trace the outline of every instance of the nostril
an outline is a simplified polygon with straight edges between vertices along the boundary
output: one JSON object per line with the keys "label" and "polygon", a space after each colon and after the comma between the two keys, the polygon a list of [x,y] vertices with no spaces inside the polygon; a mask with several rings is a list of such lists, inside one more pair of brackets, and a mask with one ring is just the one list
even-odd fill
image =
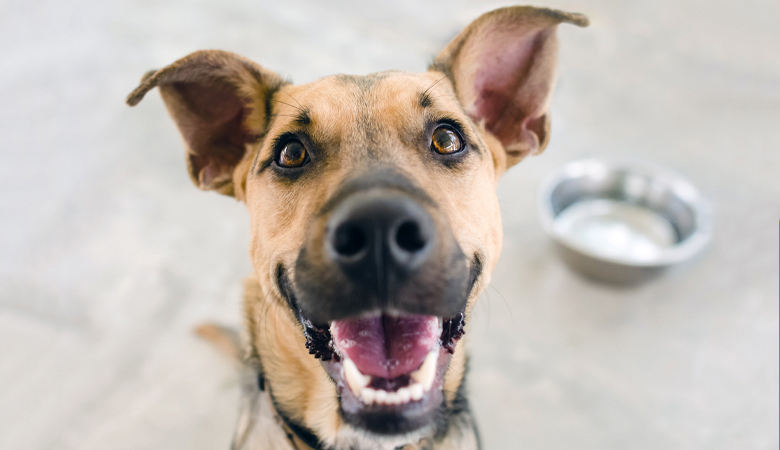
{"label": "nostril", "polygon": [[350,224],[346,224],[337,228],[334,237],[334,248],[339,255],[350,257],[355,255],[365,248],[366,244],[366,237],[363,231],[356,226]]}
{"label": "nostril", "polygon": [[424,248],[426,243],[426,239],[422,234],[419,224],[414,221],[406,221],[397,228],[395,239],[397,244],[401,249],[411,253],[417,252]]}

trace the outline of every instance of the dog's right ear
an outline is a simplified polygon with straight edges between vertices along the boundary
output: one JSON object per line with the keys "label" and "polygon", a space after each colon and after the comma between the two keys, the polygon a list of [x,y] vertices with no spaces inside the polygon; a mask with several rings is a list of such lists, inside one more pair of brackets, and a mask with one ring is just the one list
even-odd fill
{"label": "dog's right ear", "polygon": [[266,133],[267,119],[270,114],[270,100],[274,93],[286,83],[277,75],[238,55],[223,51],[210,50],[195,52],[158,71],[151,71],[144,76],[139,86],[128,96],[126,102],[131,106],[138,104],[149,90],[159,87],[164,103],[177,126],[186,146],[189,173],[195,185],[204,190],[214,190],[222,194],[242,197],[246,174],[237,173],[247,168],[236,169],[245,157],[248,146]]}
{"label": "dog's right ear", "polygon": [[467,114],[500,142],[503,151],[494,151],[496,166],[504,169],[518,162],[526,156],[541,152],[548,142],[550,122],[548,112],[549,102],[556,76],[557,58],[556,26],[565,21],[582,27],[588,25],[588,19],[580,14],[527,6],[515,6],[495,10],[482,15],[461,32],[435,59],[429,70],[443,72],[453,84],[459,101]]}

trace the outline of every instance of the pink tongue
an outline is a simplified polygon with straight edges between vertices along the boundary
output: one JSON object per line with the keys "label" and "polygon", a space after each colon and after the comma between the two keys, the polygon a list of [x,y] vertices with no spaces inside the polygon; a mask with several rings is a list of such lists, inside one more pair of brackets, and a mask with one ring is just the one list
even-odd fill
{"label": "pink tongue", "polygon": [[434,316],[410,315],[399,317],[393,317],[386,315],[378,315],[367,318],[333,321],[331,330],[335,344],[340,353],[353,361],[361,373],[386,378],[392,378],[415,371],[421,366],[425,357],[439,337],[438,318]]}

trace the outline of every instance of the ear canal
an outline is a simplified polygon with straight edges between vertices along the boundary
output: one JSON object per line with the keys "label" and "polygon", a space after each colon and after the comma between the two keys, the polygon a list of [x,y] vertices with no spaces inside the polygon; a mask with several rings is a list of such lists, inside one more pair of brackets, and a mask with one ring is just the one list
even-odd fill
{"label": "ear canal", "polygon": [[[185,144],[187,153],[186,160],[190,175],[195,185],[204,190],[213,190],[226,195],[237,195],[234,180],[243,180],[242,176],[236,174],[236,170],[248,170],[249,164],[240,164],[245,158],[248,145],[264,135],[270,100],[274,93],[286,83],[277,75],[238,55],[223,51],[210,50],[195,52],[160,70],[147,72],[142,79],[140,84],[126,99],[127,105],[134,106],[140,102],[149,90],[158,87],[167,109],[176,124]],[[243,198],[243,185],[238,187]]]}
{"label": "ear canal", "polygon": [[528,155],[541,153],[549,141],[550,119],[548,109],[557,71],[557,45],[556,26],[564,21],[583,27],[590,23],[584,15],[543,8],[518,6],[498,9],[483,15],[469,25],[436,57],[429,70],[443,72],[453,84],[458,98],[465,111],[476,123],[480,124],[502,144],[505,155],[499,158],[508,167],[518,162]]}

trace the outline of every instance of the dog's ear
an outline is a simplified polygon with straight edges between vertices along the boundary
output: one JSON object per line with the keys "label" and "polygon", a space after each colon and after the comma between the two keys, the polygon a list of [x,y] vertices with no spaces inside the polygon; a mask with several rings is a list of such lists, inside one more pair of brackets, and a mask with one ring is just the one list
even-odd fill
{"label": "dog's ear", "polygon": [[139,85],[127,98],[126,103],[133,107],[139,103],[147,92],[155,87],[159,87],[164,103],[177,126],[186,146],[189,173],[195,185],[204,190],[214,190],[222,194],[236,196],[241,200],[248,164],[244,162],[247,145],[253,143],[264,134],[271,95],[285,83],[279,76],[240,56],[227,52],[210,50],[193,53],[160,70],[147,73]]}
{"label": "dog's ear", "polygon": [[518,6],[494,10],[481,16],[460,33],[435,59],[428,70],[444,72],[455,86],[457,96],[466,112],[476,123],[481,124],[502,144],[505,151],[505,167],[511,166],[530,154],[540,153],[548,143],[550,123],[548,108],[556,76],[557,58],[556,26],[562,22],[568,22],[583,27],[588,25],[588,19],[584,15],[543,8]]}

